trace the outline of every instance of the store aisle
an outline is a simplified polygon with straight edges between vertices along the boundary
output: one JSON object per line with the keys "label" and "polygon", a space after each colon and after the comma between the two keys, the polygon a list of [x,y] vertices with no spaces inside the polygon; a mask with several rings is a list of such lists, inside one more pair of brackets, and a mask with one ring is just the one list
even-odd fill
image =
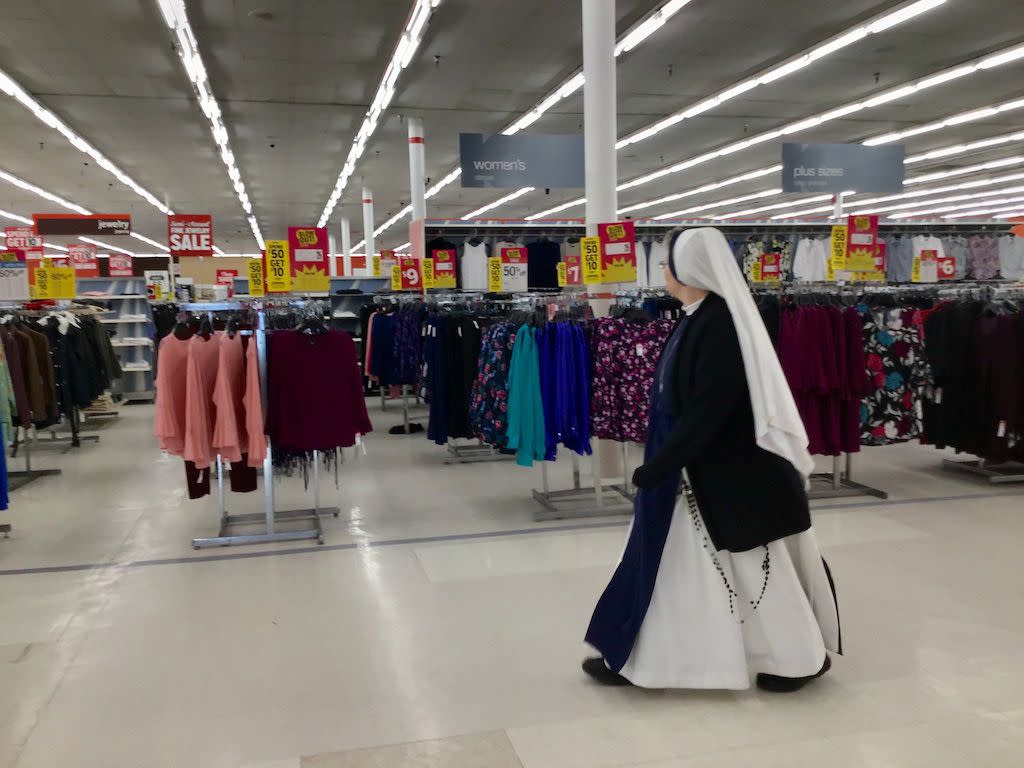
{"label": "store aisle", "polygon": [[[215,528],[215,502],[185,500],[178,460],[160,459],[150,432],[151,409],[131,406],[96,446],[66,456],[39,454],[38,464],[63,467],[64,475],[38,481],[14,496],[14,537],[0,543],[0,766],[252,768],[424,766],[717,768],[723,766],[1013,765],[1024,748],[1024,595],[1016,586],[1024,488],[992,486],[939,471],[939,452],[909,445],[867,450],[858,461],[859,478],[893,492],[892,502],[860,498],[816,504],[815,526],[837,578],[847,654],[826,679],[797,695],[660,693],[594,687],[579,671],[585,622],[625,539],[623,519],[539,526],[531,522],[533,472],[504,464],[444,466],[439,449],[422,439],[384,436],[399,415],[372,413],[379,432],[369,443],[369,454],[343,466],[341,491],[324,484],[324,503],[339,501],[344,514],[327,522],[327,544],[194,552],[188,541]],[[283,482],[282,505],[303,503],[301,479]],[[233,511],[260,505],[256,496],[230,498]]]}

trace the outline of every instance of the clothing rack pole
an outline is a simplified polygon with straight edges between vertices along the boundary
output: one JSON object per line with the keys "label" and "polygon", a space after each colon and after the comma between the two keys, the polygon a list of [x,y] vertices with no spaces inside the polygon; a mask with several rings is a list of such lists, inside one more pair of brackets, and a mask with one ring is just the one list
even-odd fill
{"label": "clothing rack pole", "polygon": [[[340,510],[336,507],[321,509],[318,482],[314,490],[314,508],[276,511],[272,451],[274,447],[268,438],[266,454],[263,462],[264,512],[233,515],[222,513],[218,536],[192,538],[192,546],[196,549],[212,547],[314,539],[320,544],[325,543],[320,513],[325,511],[338,517]],[[257,345],[257,353],[263,411],[267,413],[269,402],[268,382],[266,309],[261,307],[257,312],[257,328],[253,335],[253,340]],[[212,312],[241,309],[241,305],[233,302],[221,303],[208,303],[182,304],[182,311]],[[264,533],[230,533],[231,526],[252,524],[264,524]],[[283,522],[312,521],[312,527],[296,530],[277,530],[278,520]],[[319,479],[319,451],[314,451],[314,478]],[[218,486],[222,489],[221,463],[218,455]]]}

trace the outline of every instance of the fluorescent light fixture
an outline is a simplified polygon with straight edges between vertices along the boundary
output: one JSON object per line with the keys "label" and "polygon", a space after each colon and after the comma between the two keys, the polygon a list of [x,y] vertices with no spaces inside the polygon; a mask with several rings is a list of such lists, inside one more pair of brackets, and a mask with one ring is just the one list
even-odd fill
{"label": "fluorescent light fixture", "polygon": [[524,187],[513,192],[499,199],[481,207],[461,217],[462,220],[469,220],[475,218],[488,211],[534,190],[534,187]]}
{"label": "fluorescent light fixture", "polygon": [[0,209],[0,217],[6,218],[11,220],[30,225],[34,224],[33,220],[5,210]]}
{"label": "fluorescent light fixture", "polygon": [[407,251],[411,246],[411,242],[407,242],[395,247],[394,251],[398,252]]}
{"label": "fluorescent light fixture", "polygon": [[222,113],[213,92],[197,42],[188,20],[183,0],[157,0],[166,25],[175,36],[178,46],[178,53],[194,91],[201,110],[209,123],[210,131],[237,197],[259,247],[263,249],[263,239],[244,183],[236,163],[234,154],[230,147],[228,132],[222,120]]}
{"label": "fluorescent light fixture", "polygon": [[733,218],[740,218],[754,214],[789,206],[796,204],[807,204],[831,200],[834,196],[830,194],[826,194],[801,199],[798,201],[790,201],[763,206],[711,217],[717,220],[725,220]]}
{"label": "fluorescent light fixture", "polygon": [[[983,215],[991,211],[996,212],[1019,207],[1020,202],[1024,201],[1024,196],[1019,195],[1007,197],[1000,197],[975,203],[965,202],[922,209],[901,211],[887,216],[887,218],[894,220],[947,213],[955,211],[968,213],[965,215]],[[1013,191],[1007,189],[1004,194]]]}
{"label": "fluorescent light fixture", "polygon": [[106,250],[112,250],[135,257],[140,255],[127,249],[122,248],[118,246],[108,244],[85,236],[82,236],[77,239],[95,245]]}
{"label": "fluorescent light fixture", "polygon": [[579,198],[529,216],[525,217],[525,220],[530,221],[541,219],[564,210],[568,208],[577,206],[585,203],[585,198]]}
{"label": "fluorescent light fixture", "polygon": [[166,245],[133,231],[130,236],[155,247],[165,252],[170,252],[170,248]]}
{"label": "fluorescent light fixture", "polygon": [[782,189],[769,189],[742,196],[717,201],[694,207],[652,217],[656,220],[660,220],[683,217],[689,214],[704,211],[710,208],[715,208],[781,194]]}
{"label": "fluorescent light fixture", "polygon": [[0,170],[0,178],[22,189],[33,193],[38,196],[56,203],[74,212],[81,214],[88,214],[89,211],[60,197],[5,171]]}
{"label": "fluorescent light fixture", "polygon": [[151,193],[136,182],[91,144],[78,134],[53,113],[37,101],[23,88],[6,73],[0,70],[0,90],[20,103],[42,122],[60,133],[74,147],[91,158],[101,167],[109,172],[130,189],[164,214],[172,214],[172,210],[166,206]]}
{"label": "fluorescent light fixture", "polygon": [[988,106],[951,116],[935,122],[903,131],[891,133],[869,139],[862,143],[872,146],[900,141],[916,135],[982,119],[997,114],[1013,111],[1024,108],[1024,99],[1016,99],[1001,104]]}
{"label": "fluorescent light fixture", "polygon": [[415,0],[402,32],[390,58],[373,99],[346,157],[345,162],[322,213],[317,226],[322,227],[326,225],[346,188],[359,160],[363,154],[369,140],[375,132],[381,118],[393,99],[398,78],[402,70],[409,65],[423,38],[427,23],[434,9],[440,4],[440,0]]}
{"label": "fluorescent light fixture", "polygon": [[742,174],[722,181],[704,185],[684,192],[676,193],[640,203],[635,204],[619,209],[618,214],[630,213],[647,208],[715,190],[727,186],[752,180],[775,173],[780,173],[782,169],[781,164],[771,166]]}

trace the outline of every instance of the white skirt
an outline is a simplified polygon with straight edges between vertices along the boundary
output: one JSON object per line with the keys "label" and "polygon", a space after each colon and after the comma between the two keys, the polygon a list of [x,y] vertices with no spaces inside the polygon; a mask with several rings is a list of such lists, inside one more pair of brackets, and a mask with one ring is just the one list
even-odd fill
{"label": "white skirt", "polygon": [[824,664],[826,650],[841,652],[839,617],[831,582],[812,529],[741,554],[714,550],[691,494],[683,494],[676,505],[649,606],[630,656],[620,673],[636,686],[650,688],[719,689],[746,690],[758,672],[790,677],[802,677],[817,674]]}

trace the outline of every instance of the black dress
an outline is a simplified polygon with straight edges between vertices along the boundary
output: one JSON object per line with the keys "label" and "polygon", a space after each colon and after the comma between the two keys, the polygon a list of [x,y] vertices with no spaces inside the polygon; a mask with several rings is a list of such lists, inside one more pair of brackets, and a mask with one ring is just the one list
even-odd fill
{"label": "black dress", "polygon": [[807,496],[799,473],[787,460],[756,445],[753,416],[742,355],[732,316],[723,298],[710,293],[691,317],[670,381],[678,419],[659,451],[644,466],[640,474],[644,485],[651,485],[685,468],[708,532],[717,550],[742,552],[809,529],[811,523]]}

